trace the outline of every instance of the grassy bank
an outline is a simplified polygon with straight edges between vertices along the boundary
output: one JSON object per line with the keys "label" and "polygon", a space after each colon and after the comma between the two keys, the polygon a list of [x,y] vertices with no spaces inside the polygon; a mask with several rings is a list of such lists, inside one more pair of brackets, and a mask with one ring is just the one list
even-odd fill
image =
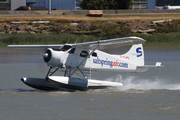
{"label": "grassy bank", "polygon": [[[104,35],[100,34],[96,35],[80,35],[65,33],[61,33],[63,34],[48,34],[50,35],[44,34],[4,34],[0,35],[0,46],[5,46],[11,44],[64,44],[68,42],[68,43],[75,43],[77,40],[77,43],[87,42],[92,41],[109,39],[123,37],[133,36],[134,35],[123,36],[115,34],[113,35]],[[180,46],[180,32],[173,32],[171,33],[154,34],[150,35],[143,35],[137,34],[136,36],[140,37],[146,40],[147,42],[144,44],[147,46]],[[69,39],[69,42],[68,41]]]}
{"label": "grassy bank", "polygon": [[146,40],[147,41],[145,45],[150,46],[180,46],[180,32],[173,32],[171,33],[164,33],[160,34],[146,35],[142,35],[138,36]]}

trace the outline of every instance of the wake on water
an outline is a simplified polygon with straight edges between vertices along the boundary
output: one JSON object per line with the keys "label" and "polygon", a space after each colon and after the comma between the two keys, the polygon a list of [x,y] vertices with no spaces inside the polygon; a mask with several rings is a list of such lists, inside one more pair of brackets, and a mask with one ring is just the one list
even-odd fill
{"label": "wake on water", "polygon": [[123,86],[121,87],[119,87],[115,88],[121,91],[124,91],[132,89],[137,90],[180,90],[180,83],[171,83],[170,80],[162,79],[161,77],[161,79],[157,77],[154,77],[154,79],[145,79],[143,78],[139,79],[138,77],[132,76],[127,77],[124,79],[123,80],[121,75],[117,75],[116,78],[110,78],[106,79],[106,81],[123,82]]}

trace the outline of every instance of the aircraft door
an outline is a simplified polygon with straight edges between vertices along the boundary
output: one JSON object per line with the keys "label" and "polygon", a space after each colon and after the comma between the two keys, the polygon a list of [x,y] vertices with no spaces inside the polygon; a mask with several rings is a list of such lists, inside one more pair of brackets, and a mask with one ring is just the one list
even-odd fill
{"label": "aircraft door", "polygon": [[[85,68],[90,68],[91,67],[91,60],[90,57],[86,58],[90,54],[90,51],[87,51],[87,50],[82,50],[80,51],[80,63],[79,64],[83,61],[85,62],[81,65],[84,66]],[[85,60],[86,59],[86,60]],[[85,60],[85,61],[84,60]]]}
{"label": "aircraft door", "polygon": [[73,48],[69,51],[68,52],[69,54],[67,58],[67,62],[66,62],[68,66],[76,67],[78,64],[78,56],[76,48]]}

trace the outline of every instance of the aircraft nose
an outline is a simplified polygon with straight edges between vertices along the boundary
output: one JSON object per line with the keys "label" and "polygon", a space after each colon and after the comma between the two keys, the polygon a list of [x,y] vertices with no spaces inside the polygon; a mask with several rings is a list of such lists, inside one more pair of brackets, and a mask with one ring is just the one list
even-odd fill
{"label": "aircraft nose", "polygon": [[50,50],[46,50],[42,56],[43,56],[45,62],[49,62],[52,56],[52,54]]}

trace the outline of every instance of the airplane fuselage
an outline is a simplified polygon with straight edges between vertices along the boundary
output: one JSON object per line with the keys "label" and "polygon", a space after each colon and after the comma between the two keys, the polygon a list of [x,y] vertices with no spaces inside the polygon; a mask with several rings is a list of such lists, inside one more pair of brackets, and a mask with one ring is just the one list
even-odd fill
{"label": "airplane fuselage", "polygon": [[[97,50],[95,50],[92,55],[90,55],[87,59],[80,67],[80,69],[87,69],[104,71],[122,71],[120,72],[127,71],[134,71],[136,69],[136,65],[133,64],[129,62],[129,60],[122,58],[120,58],[120,55],[111,55],[107,53]],[[77,67],[77,65],[81,63],[86,57],[85,53],[86,54],[87,52],[87,55],[93,51],[87,51],[82,49],[78,49],[74,54],[70,54],[69,53],[68,58],[65,64],[66,66],[70,66]]]}
{"label": "airplane fuselage", "polygon": [[[118,55],[111,55],[107,53],[97,50],[96,49],[93,53],[92,50],[86,50],[77,48],[73,48],[66,51],[52,50],[54,49],[49,48],[52,54],[52,58],[51,59],[47,64],[54,67],[58,66],[62,66],[75,68],[80,64],[82,65],[78,67],[81,69],[90,69],[94,71],[98,70],[99,71],[107,71],[124,72],[128,71],[130,72],[134,72],[136,69],[136,65],[130,62],[131,57],[130,56]],[[91,53],[91,54],[89,57],[88,55]],[[82,61],[85,59],[86,59],[84,62]],[[73,51],[72,53],[72,49],[74,49]]]}

